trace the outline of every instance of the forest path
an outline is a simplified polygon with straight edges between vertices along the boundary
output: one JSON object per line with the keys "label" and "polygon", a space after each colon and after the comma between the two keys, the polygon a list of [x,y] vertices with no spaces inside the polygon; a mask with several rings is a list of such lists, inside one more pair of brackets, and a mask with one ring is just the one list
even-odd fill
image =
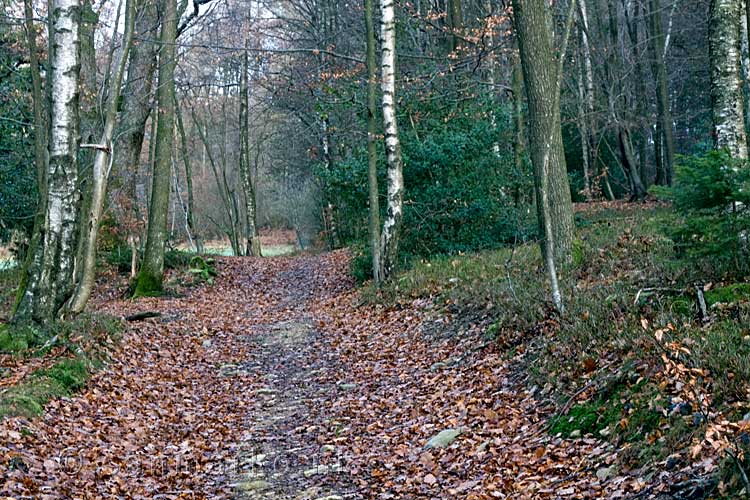
{"label": "forest path", "polygon": [[292,261],[290,266],[277,274],[268,285],[278,299],[269,309],[281,313],[282,321],[255,325],[249,339],[254,346],[252,359],[237,366],[263,384],[254,391],[254,406],[247,416],[247,428],[239,444],[238,473],[235,482],[239,498],[254,500],[340,500],[360,497],[348,486],[342,483],[344,467],[340,460],[341,451],[335,444],[322,442],[310,413],[323,407],[327,396],[338,388],[324,377],[331,359],[321,337],[314,327],[316,320],[307,308],[317,281],[322,277],[312,260],[303,258]]}
{"label": "forest path", "polygon": [[94,374],[80,394],[50,403],[42,417],[30,420],[17,417],[0,422],[0,498],[235,499],[241,500],[450,499],[648,498],[660,490],[646,484],[638,470],[629,475],[613,467],[617,452],[610,443],[588,436],[573,441],[554,437],[544,431],[552,406],[539,400],[538,389],[522,383],[523,348],[509,357],[507,349],[483,337],[488,320],[484,312],[455,317],[428,295],[391,304],[364,303],[349,274],[349,254],[341,251],[320,255],[266,259],[220,258],[217,282],[189,290],[186,296],[129,300],[100,300],[95,308],[120,316],[142,311],[160,311],[161,317],[130,324],[106,368]]}
{"label": "forest path", "polygon": [[80,394],[50,402],[41,418],[11,418],[0,422],[0,498],[266,499],[303,500],[359,498],[338,466],[337,453],[321,430],[320,422],[336,422],[325,414],[337,392],[336,382],[326,376],[327,366],[336,361],[316,327],[320,320],[309,308],[310,301],[329,298],[353,285],[341,273],[345,253],[318,256],[283,257],[270,259],[218,258],[219,275],[214,283],[187,290],[186,296],[146,298],[135,301],[105,298],[103,293],[91,307],[120,317],[149,310],[161,313],[159,317],[126,324],[126,331],[106,366],[92,376]]}

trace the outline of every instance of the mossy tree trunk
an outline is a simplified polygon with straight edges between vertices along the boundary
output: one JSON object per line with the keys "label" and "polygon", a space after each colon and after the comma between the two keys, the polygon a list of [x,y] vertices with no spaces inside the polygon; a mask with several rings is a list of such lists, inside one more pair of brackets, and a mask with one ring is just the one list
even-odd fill
{"label": "mossy tree trunk", "polygon": [[143,263],[139,272],[134,296],[146,296],[161,293],[163,289],[163,278],[164,256],[167,233],[171,172],[171,163],[174,133],[175,103],[174,95],[175,89],[174,75],[176,63],[175,43],[177,31],[177,13],[176,0],[165,0],[164,16],[162,25],[161,42],[159,53],[158,90],[157,94],[158,120],[156,136],[156,146],[148,220],[147,237]]}
{"label": "mossy tree trunk", "polygon": [[377,111],[377,70],[375,30],[373,17],[374,15],[373,0],[365,0],[364,12],[366,33],[366,56],[368,93],[367,98],[367,142],[368,171],[369,215],[369,229],[370,249],[372,256],[373,280],[377,285],[381,280],[380,270],[381,265],[380,246],[380,213],[377,168],[377,153],[376,149],[377,131],[376,115]]}

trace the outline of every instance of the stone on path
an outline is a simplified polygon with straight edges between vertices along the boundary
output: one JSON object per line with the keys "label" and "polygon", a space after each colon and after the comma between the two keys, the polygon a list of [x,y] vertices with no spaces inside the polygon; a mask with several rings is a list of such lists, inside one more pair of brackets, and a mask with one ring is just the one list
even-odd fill
{"label": "stone on path", "polygon": [[448,446],[462,433],[462,429],[447,429],[442,431],[436,435],[431,438],[425,445],[425,449],[444,448]]}

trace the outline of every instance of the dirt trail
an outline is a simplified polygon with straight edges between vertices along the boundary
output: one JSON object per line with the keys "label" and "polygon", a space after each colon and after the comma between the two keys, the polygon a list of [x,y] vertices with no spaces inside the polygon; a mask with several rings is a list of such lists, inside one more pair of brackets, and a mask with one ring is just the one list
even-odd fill
{"label": "dirt trail", "polygon": [[321,337],[314,327],[315,321],[306,307],[313,291],[308,286],[315,282],[315,268],[306,259],[301,259],[275,277],[270,288],[280,292],[280,300],[271,309],[284,313],[282,321],[255,326],[250,337],[255,355],[251,361],[240,364],[241,369],[248,372],[263,384],[255,392],[255,406],[248,416],[248,426],[240,446],[239,463],[241,467],[235,483],[241,499],[298,500],[361,498],[346,482],[345,466],[341,459],[342,452],[335,444],[319,442],[317,428],[310,420],[312,409],[321,409],[327,396],[338,389],[335,385],[319,381],[316,377],[327,372],[330,360]]}
{"label": "dirt trail", "polygon": [[[320,256],[268,259],[232,258],[220,259],[220,275],[215,284],[194,289],[184,297],[105,302],[95,307],[119,316],[146,310],[161,311],[161,317],[130,325],[106,369],[95,374],[80,395],[51,403],[42,417],[31,420],[17,418],[0,422],[0,498],[246,499],[250,500],[443,499],[651,498],[667,487],[669,478],[653,471],[644,481],[642,471],[622,471],[613,467],[618,453],[608,442],[587,436],[577,440],[556,439],[543,432],[550,405],[541,404],[535,389],[524,387],[511,367],[524,359],[519,351],[511,361],[501,347],[484,339],[482,322],[457,322],[427,298],[390,306],[362,305],[348,273],[348,255],[343,251]],[[427,449],[427,441],[446,432],[451,437],[442,447]]]}
{"label": "dirt trail", "polygon": [[337,276],[330,258],[222,259],[217,283],[192,290],[184,297],[98,303],[95,308],[120,316],[148,310],[161,312],[161,317],[128,325],[121,344],[105,369],[96,373],[82,392],[72,398],[51,402],[43,416],[35,419],[14,418],[0,422],[0,498],[274,498],[281,499],[356,498],[341,472],[324,468],[337,455],[316,432],[315,423],[307,419],[310,409],[326,406],[316,400],[335,388],[321,376],[328,363],[324,346],[307,306],[310,297],[324,297],[351,285]]}

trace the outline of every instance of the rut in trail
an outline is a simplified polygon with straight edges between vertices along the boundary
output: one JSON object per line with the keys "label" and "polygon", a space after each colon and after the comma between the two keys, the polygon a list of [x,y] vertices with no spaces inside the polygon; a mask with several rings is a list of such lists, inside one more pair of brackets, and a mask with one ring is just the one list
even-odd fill
{"label": "rut in trail", "polygon": [[319,437],[320,428],[311,418],[314,412],[319,419],[326,400],[340,388],[325,378],[331,360],[322,337],[314,327],[316,320],[307,309],[307,304],[312,295],[316,269],[308,260],[300,259],[276,276],[269,288],[274,291],[278,299],[271,309],[282,319],[271,323],[255,325],[247,339],[251,344],[252,359],[242,363],[239,368],[261,383],[253,393],[254,405],[246,417],[246,427],[241,440],[237,459],[238,471],[234,482],[238,499],[309,500],[338,500],[361,497],[348,483],[344,449]]}

